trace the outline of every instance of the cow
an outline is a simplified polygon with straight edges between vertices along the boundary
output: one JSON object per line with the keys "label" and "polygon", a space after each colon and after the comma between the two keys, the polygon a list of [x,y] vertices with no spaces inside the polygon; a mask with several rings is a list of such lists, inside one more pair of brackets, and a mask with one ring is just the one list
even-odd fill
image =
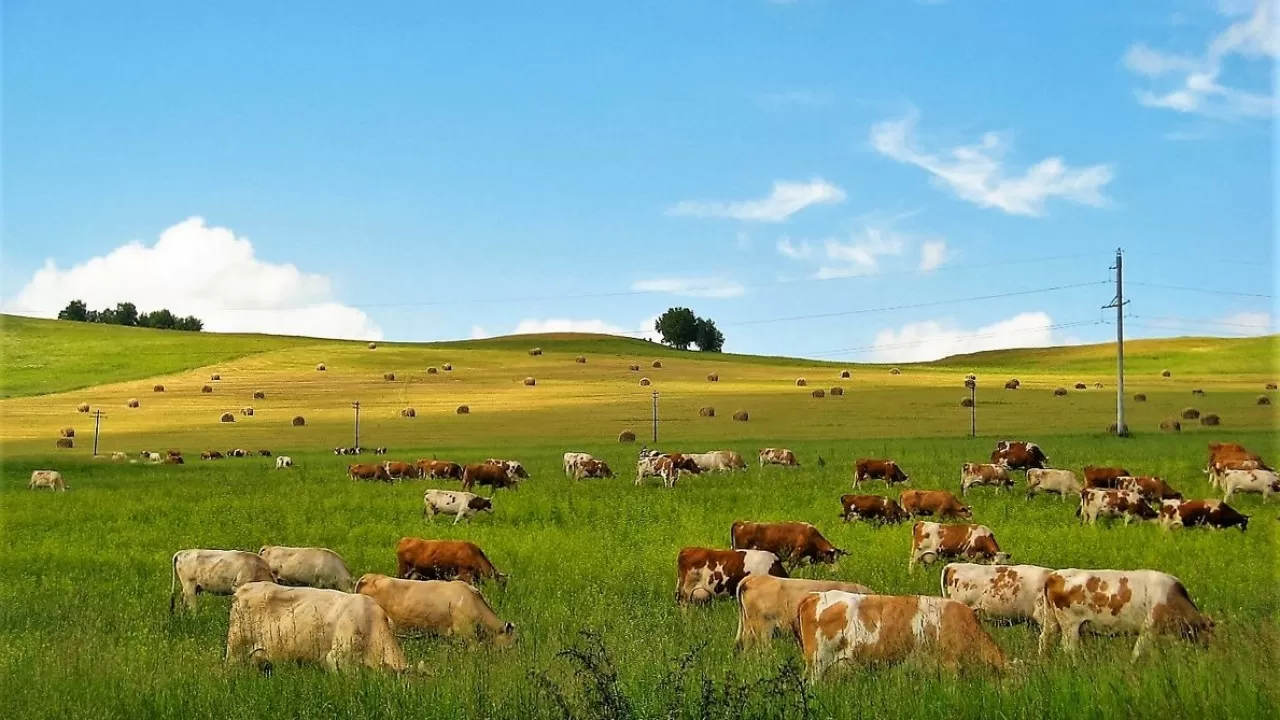
{"label": "cow", "polygon": [[249,451],[242,448],[235,448],[237,449],[228,450],[226,454],[229,457],[234,457],[241,458],[249,456]]}
{"label": "cow", "polygon": [[797,611],[800,601],[810,593],[832,590],[869,594],[872,590],[860,584],[842,581],[782,578],[769,575],[756,574],[746,577],[739,583],[736,596],[739,608],[739,621],[735,644],[739,650],[747,648],[756,643],[770,640],[778,630],[790,630],[794,638],[799,636]]}
{"label": "cow", "polygon": [[1263,503],[1267,502],[1272,494],[1280,491],[1280,479],[1275,472],[1268,470],[1254,469],[1252,470],[1226,470],[1221,477],[1220,484],[1221,488],[1224,492],[1224,502],[1228,502],[1236,492],[1262,493]]}
{"label": "cow", "polygon": [[451,540],[428,540],[412,537],[405,537],[398,542],[396,551],[397,563],[397,576],[403,579],[452,580],[457,579],[476,585],[487,579],[492,579],[505,586],[507,576],[497,570],[478,546],[470,542]]}
{"label": "cow", "polygon": [[1044,469],[1049,465],[1049,461],[1040,447],[1033,442],[1000,440],[990,457],[990,463],[1000,465],[1010,470]]}
{"label": "cow", "polygon": [[492,464],[469,464],[464,467],[462,479],[462,489],[469,492],[478,485],[491,487],[490,496],[491,498],[497,489],[506,488],[518,489],[519,476],[508,466]]}
{"label": "cow", "polygon": [[436,514],[455,515],[454,525],[465,518],[469,523],[472,517],[479,512],[483,511],[492,513],[493,509],[491,500],[469,492],[464,492],[429,489],[424,492],[424,505],[423,514],[424,518],[429,517],[433,522]]}
{"label": "cow", "polygon": [[201,459],[206,460],[210,460],[223,459],[224,455],[219,451],[213,450],[208,451],[201,452]]}
{"label": "cow", "polygon": [[31,475],[28,487],[29,491],[42,488],[48,488],[53,491],[66,491],[68,488],[61,473],[55,470],[34,470]]}
{"label": "cow", "polygon": [[998,493],[1002,488],[1012,488],[1014,484],[1010,477],[1008,468],[1002,465],[995,464],[963,463],[961,471],[961,491],[964,496],[971,487],[982,485],[990,485],[995,487]]}
{"label": "cow", "polygon": [[861,458],[856,461],[853,487],[856,491],[862,482],[874,479],[883,480],[887,486],[894,483],[909,483],[909,477],[894,460],[886,460]]}
{"label": "cow", "polygon": [[166,452],[166,456],[171,457],[182,457],[183,455],[182,451],[174,449],[167,449]]}
{"label": "cow", "polygon": [[987,565],[968,563],[948,563],[941,573],[941,596],[962,602],[986,619],[1012,623],[1031,621],[1041,624],[1041,598],[1045,582],[1052,569],[1032,565]]}
{"label": "cow", "polygon": [[172,570],[170,604],[170,613],[175,610],[177,586],[181,585],[182,600],[188,609],[195,610],[197,594],[205,593],[220,595],[230,595],[241,585],[251,582],[275,582],[275,577],[266,561],[258,555],[251,552],[235,550],[189,549],[176,552],[172,557]]}
{"label": "cow", "polygon": [[949,491],[941,490],[911,490],[902,492],[899,499],[902,508],[911,516],[934,516],[944,519],[966,519],[972,516],[972,509],[965,505]]}
{"label": "cow", "polygon": [[732,597],[736,595],[738,584],[749,575],[770,575],[786,578],[788,574],[778,557],[772,553],[760,550],[733,549],[727,550],[698,547],[687,547],[680,550],[677,560],[678,577],[675,596],[678,604],[683,605],[692,602],[700,603],[708,601],[715,597]]}
{"label": "cow", "polygon": [[1065,501],[1066,496],[1070,494],[1080,495],[1084,487],[1079,481],[1077,475],[1072,471],[1068,470],[1032,468],[1026,471],[1027,487],[1026,499],[1030,499],[1038,491],[1058,494],[1061,500]]}
{"label": "cow", "polygon": [[129,459],[126,453],[117,451],[113,451],[110,456],[111,461],[123,461]]}
{"label": "cow", "polygon": [[942,524],[934,522],[918,521],[912,527],[912,542],[908,568],[913,570],[916,564],[930,564],[943,558],[961,558],[973,560],[984,560],[989,563],[1006,564],[1010,556],[999,548],[993,532],[986,526],[975,524]]}
{"label": "cow", "polygon": [[684,455],[693,461],[701,472],[722,472],[736,470],[746,470],[747,467],[741,455],[735,451],[723,450],[718,450],[704,453],[692,453]]}
{"label": "cow", "polygon": [[[388,448],[384,446],[374,448],[374,455],[386,455],[388,452]],[[361,448],[356,448],[356,454],[359,454]]]}
{"label": "cow", "polygon": [[358,455],[362,453],[363,449],[362,447],[338,447],[333,450],[335,455]]}
{"label": "cow", "polygon": [[1101,489],[1119,489],[1120,478],[1133,476],[1127,469],[1118,467],[1103,467],[1085,466],[1084,471],[1084,489],[1096,488]]}
{"label": "cow", "polygon": [[840,557],[849,553],[835,547],[811,524],[802,522],[762,523],[738,521],[731,526],[731,549],[764,550],[775,555],[785,564],[798,565],[807,561],[811,564],[826,563],[835,564]]}
{"label": "cow", "polygon": [[432,479],[449,479],[462,480],[463,467],[459,463],[434,460],[419,459],[415,464],[419,477],[424,477]]}
{"label": "cow", "polygon": [[614,478],[614,473],[606,462],[592,458],[585,460],[573,467],[571,477],[575,480],[580,480],[586,478]]}
{"label": "cow", "polygon": [[1123,517],[1127,526],[1135,517],[1142,521],[1155,520],[1158,516],[1137,491],[1086,488],[1082,492],[1077,512],[1082,524],[1096,524],[1098,517]]}
{"label": "cow", "polygon": [[702,471],[695,461],[688,456],[677,453],[642,456],[637,463],[637,477],[634,484],[638,487],[646,477],[657,477],[662,479],[665,487],[670,488],[674,487],[681,473],[698,474]]}
{"label": "cow", "polygon": [[1047,651],[1054,634],[1061,633],[1063,649],[1072,654],[1078,649],[1081,627],[1087,624],[1090,631],[1102,634],[1138,634],[1131,657],[1136,661],[1154,636],[1168,634],[1206,643],[1213,630],[1214,621],[1199,612],[1182,583],[1176,577],[1160,572],[1145,570],[1128,571],[1065,569],[1052,572],[1046,580],[1042,597],[1044,606],[1039,648],[1042,654]]}
{"label": "cow", "polygon": [[1222,501],[1214,499],[1184,501],[1180,499],[1164,500],[1158,510],[1159,522],[1164,529],[1201,526],[1221,529],[1238,526],[1242,532],[1247,531],[1249,516],[1243,515]]}
{"label": "cow", "polygon": [[575,470],[580,463],[595,459],[591,454],[583,452],[565,452],[563,455],[563,467],[565,475],[574,478]]}
{"label": "cow", "polygon": [[782,448],[764,448],[759,451],[759,463],[761,467],[768,465],[778,465],[788,467],[800,467],[793,451]]}
{"label": "cow", "polygon": [[1144,476],[1140,477],[1120,477],[1118,483],[1118,489],[1137,492],[1148,502],[1157,503],[1171,499],[1179,500],[1183,499],[1183,495],[1176,491],[1161,478],[1152,476]]}
{"label": "cow", "polygon": [[999,646],[981,626],[972,609],[957,601],[938,597],[872,595],[833,591],[808,594],[797,608],[800,641],[809,682],[816,682],[836,663],[867,665],[899,662],[916,652],[928,652],[944,667],[952,671],[976,665],[998,670],[1004,668],[1005,658]]}
{"label": "cow", "polygon": [[1221,476],[1225,471],[1235,469],[1239,470],[1270,469],[1259,455],[1248,450],[1244,446],[1237,443],[1222,443],[1216,442],[1209,444],[1209,459],[1204,472],[1208,475],[1211,483],[1216,487],[1220,484]]}
{"label": "cow", "polygon": [[262,457],[271,457],[273,454],[271,450],[267,449],[258,449],[258,455]]}
{"label": "cow", "polygon": [[841,515],[845,522],[853,520],[862,520],[879,523],[896,523],[904,521],[910,517],[895,500],[876,495],[866,495],[846,494],[841,496],[841,502],[843,510]]}
{"label": "cow", "polygon": [[366,463],[356,463],[348,466],[347,476],[353,480],[381,480],[385,482],[391,482],[391,479],[383,465]]}
{"label": "cow", "polygon": [[145,452],[142,457],[142,459],[154,464],[162,463],[163,457],[159,453],[153,452]]}
{"label": "cow", "polygon": [[180,455],[170,455],[161,460],[162,464],[179,465],[185,464],[184,458]]}
{"label": "cow", "polygon": [[237,588],[232,601],[225,659],[226,663],[249,662],[268,672],[274,662],[303,661],[319,663],[333,673],[362,667],[377,670],[404,671],[408,666],[387,614],[374,599],[363,595],[322,589],[280,586],[266,582],[250,582]]}
{"label": "cow", "polygon": [[505,460],[493,458],[489,458],[484,461],[486,465],[503,467],[511,477],[521,479],[527,479],[530,477],[527,471],[520,462],[512,460]]}
{"label": "cow", "polygon": [[1263,463],[1257,460],[1233,458],[1225,460],[1214,461],[1208,473],[1208,479],[1211,485],[1216,488],[1221,488],[1222,480],[1226,473],[1235,470],[1243,471],[1268,469]]}
{"label": "cow", "polygon": [[406,462],[393,461],[389,461],[382,464],[383,467],[388,477],[393,480],[401,480],[418,477],[418,472],[416,467]]}
{"label": "cow", "polygon": [[353,592],[354,580],[341,556],[327,548],[307,547],[263,546],[258,553],[266,562],[279,583],[292,586],[305,586]]}
{"label": "cow", "polygon": [[290,456],[282,456],[276,456],[275,465],[275,469],[284,469],[293,467],[293,462]]}
{"label": "cow", "polygon": [[372,598],[388,615],[397,634],[428,634],[449,637],[459,637],[469,641],[491,639],[499,646],[511,645],[515,638],[515,626],[499,618],[478,589],[462,581],[429,580],[425,581],[399,579],[377,574],[365,574],[357,582],[355,592]]}

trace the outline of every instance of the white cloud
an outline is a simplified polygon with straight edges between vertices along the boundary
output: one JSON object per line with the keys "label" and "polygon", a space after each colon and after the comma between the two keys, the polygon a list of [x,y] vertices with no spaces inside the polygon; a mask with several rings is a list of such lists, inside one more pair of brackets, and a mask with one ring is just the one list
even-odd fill
{"label": "white cloud", "polygon": [[824,240],[823,247],[826,262],[817,270],[816,277],[826,279],[874,274],[880,270],[880,257],[885,256],[896,256],[902,254],[904,246],[904,236],[891,231],[875,228],[865,228],[861,235],[856,237],[849,242],[842,242],[829,238]]}
{"label": "white cloud", "polygon": [[470,339],[484,339],[492,336],[484,328],[478,325],[473,325],[470,332]]}
{"label": "white cloud", "polygon": [[1221,320],[1221,325],[1230,332],[1237,334],[1246,334],[1263,335],[1270,334],[1276,331],[1272,315],[1268,312],[1242,312],[1229,315]]}
{"label": "white cloud", "polygon": [[807,182],[775,181],[771,193],[767,198],[743,201],[681,201],[667,210],[667,215],[726,218],[756,222],[783,222],[792,215],[812,205],[841,203],[847,195],[841,188],[818,177]]}
{"label": "white cloud", "polygon": [[1158,90],[1142,89],[1135,94],[1142,105],[1222,119],[1234,119],[1246,117],[1270,117],[1276,113],[1276,101],[1269,90],[1260,92],[1226,86],[1220,80],[1225,62],[1234,56],[1245,59],[1262,59],[1271,64],[1280,54],[1280,37],[1275,28],[1275,0],[1255,0],[1251,3],[1233,1],[1218,4],[1220,13],[1227,17],[1247,16],[1237,20],[1209,40],[1203,55],[1191,56],[1161,52],[1140,43],[1133,44],[1125,54],[1124,63],[1129,70],[1154,82],[1173,76],[1174,82],[1165,81]]}
{"label": "white cloud", "polygon": [[812,248],[807,241],[802,241],[798,244],[793,243],[789,237],[784,236],[777,241],[776,247],[778,252],[787,257],[794,259],[801,259],[808,258],[812,253]]}
{"label": "white cloud", "polygon": [[3,302],[6,308],[22,314],[53,318],[72,299],[83,299],[90,308],[97,309],[131,301],[142,311],[167,308],[179,315],[194,315],[202,319],[207,332],[256,332],[350,339],[382,339],[382,331],[363,311],[332,300],[329,277],[301,271],[292,264],[274,264],[257,258],[251,241],[223,227],[208,227],[203,219],[195,216],[165,229],[152,247],[136,240],[63,271],[50,259],[14,297]]}
{"label": "white cloud", "polygon": [[1107,199],[1100,190],[1113,179],[1110,165],[1102,164],[1070,169],[1059,157],[1048,157],[1025,170],[1020,176],[1006,177],[1002,157],[1009,143],[996,132],[985,133],[978,145],[959,146],[941,154],[925,152],[915,146],[913,135],[917,118],[914,111],[902,119],[881,122],[871,127],[870,142],[877,151],[897,161],[917,166],[929,172],[935,182],[949,189],[961,198],[983,207],[994,207],[1012,215],[1038,216],[1043,214],[1046,200],[1055,197],[1094,207],[1106,205]]}
{"label": "white cloud", "polygon": [[739,297],[745,293],[745,287],[735,281],[714,277],[668,277],[635,281],[631,287],[632,291],[663,293],[692,297],[725,298]]}
{"label": "white cloud", "polygon": [[1052,329],[1053,321],[1047,313],[1037,312],[1018,313],[1015,317],[971,330],[963,330],[945,322],[929,321],[908,324],[897,330],[883,329],[875,337],[873,355],[878,362],[916,362],[934,360],[951,355],[1007,348],[1042,347],[1073,342],[1074,338],[1057,338]]}
{"label": "white cloud", "polygon": [[924,272],[929,272],[941,266],[947,260],[947,246],[945,240],[930,240],[921,244],[921,258],[919,269]]}

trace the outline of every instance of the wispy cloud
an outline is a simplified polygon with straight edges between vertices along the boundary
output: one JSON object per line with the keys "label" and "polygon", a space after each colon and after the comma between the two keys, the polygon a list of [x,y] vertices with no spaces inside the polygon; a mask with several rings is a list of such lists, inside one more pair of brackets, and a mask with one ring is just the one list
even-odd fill
{"label": "wispy cloud", "polygon": [[922,243],[920,252],[921,256],[919,268],[922,272],[929,272],[941,266],[947,260],[947,246],[945,240],[932,240]]}
{"label": "wispy cloud", "polygon": [[728,298],[739,297],[745,293],[744,286],[734,281],[716,277],[667,277],[635,281],[631,287],[633,291],[644,292],[665,293],[682,296],[714,298]]}
{"label": "wispy cloud", "polygon": [[996,132],[985,133],[978,144],[956,147],[941,153],[931,153],[918,148],[913,137],[918,115],[914,111],[901,119],[881,122],[871,127],[870,144],[879,152],[895,160],[922,168],[931,174],[934,182],[950,190],[959,197],[982,207],[996,208],[1013,215],[1043,216],[1046,201],[1052,197],[1096,207],[1105,205],[1108,201],[1101,191],[1111,180],[1113,175],[1110,165],[1102,164],[1079,168],[1068,167],[1060,157],[1045,158],[1018,175],[1007,176],[1002,157],[1010,143]]}
{"label": "wispy cloud", "polygon": [[792,259],[801,259],[808,258],[812,253],[812,248],[807,241],[802,241],[798,243],[793,243],[789,237],[784,236],[777,241],[776,247],[778,252],[783,255]]}
{"label": "wispy cloud", "polygon": [[884,256],[895,256],[903,254],[904,238],[901,234],[874,228],[867,228],[859,235],[847,242],[843,242],[829,238],[823,241],[825,260],[816,273],[816,278],[827,279],[875,274],[880,271],[880,258]]}
{"label": "wispy cloud", "polygon": [[741,201],[681,201],[667,210],[667,215],[701,217],[729,218],[743,221],[779,223],[785,221],[792,215],[813,205],[836,204],[843,201],[847,195],[840,187],[820,178],[815,178],[807,182],[775,181],[770,196],[760,199]]}

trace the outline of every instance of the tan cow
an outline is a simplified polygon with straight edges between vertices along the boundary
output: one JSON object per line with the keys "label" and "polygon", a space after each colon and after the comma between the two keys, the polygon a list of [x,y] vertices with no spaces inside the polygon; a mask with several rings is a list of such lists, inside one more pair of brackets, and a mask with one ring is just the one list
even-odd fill
{"label": "tan cow", "polygon": [[279,583],[294,586],[305,586],[351,592],[354,587],[354,580],[341,556],[328,548],[310,547],[263,546],[258,555],[264,559]]}
{"label": "tan cow", "polygon": [[1027,469],[1026,475],[1027,481],[1027,498],[1030,499],[1037,491],[1058,494],[1061,500],[1065,501],[1066,496],[1070,494],[1079,495],[1084,487],[1080,482],[1074,472],[1069,470],[1038,468]]}
{"label": "tan cow", "polygon": [[55,470],[36,470],[32,472],[28,487],[31,490],[43,488],[48,488],[54,491],[65,491],[69,488],[65,483],[64,479],[60,472]]}
{"label": "tan cow", "polygon": [[454,462],[420,459],[414,464],[418,471],[418,476],[433,479],[451,479],[462,480],[463,470],[461,465]]}
{"label": "tan cow", "polygon": [[1034,565],[987,565],[968,563],[950,563],[944,567],[941,577],[941,595],[964,603],[984,618],[1008,622],[1042,621],[1039,612],[1044,584],[1052,570]]}
{"label": "tan cow", "polygon": [[998,464],[964,463],[961,470],[961,490],[963,496],[972,487],[982,485],[994,486],[998,492],[1002,489],[1012,488],[1014,484],[1010,477],[1008,467]]}
{"label": "tan cow", "polygon": [[909,490],[901,493],[899,500],[902,508],[912,516],[931,516],[943,519],[951,519],[970,518],[972,514],[972,509],[965,505],[949,491],[941,490]]}
{"label": "tan cow", "polygon": [[776,465],[788,467],[800,467],[793,451],[783,448],[764,448],[759,451],[759,463],[761,467],[768,465]]}
{"label": "tan cow", "polygon": [[728,450],[717,450],[704,453],[689,453],[684,455],[693,461],[701,472],[723,472],[737,470],[746,470],[747,466],[740,453]]}
{"label": "tan cow", "polygon": [[799,637],[798,617],[797,612],[800,601],[810,593],[832,590],[869,594],[871,590],[865,586],[852,582],[775,577],[771,575],[749,575],[739,583],[737,591],[739,618],[736,646],[741,649],[772,638],[778,630],[790,631],[793,637]]}
{"label": "tan cow", "polygon": [[266,561],[258,555],[247,551],[233,550],[189,549],[176,552],[172,557],[170,613],[175,607],[177,585],[181,584],[182,599],[188,609],[195,610],[197,594],[205,593],[220,595],[230,595],[241,585],[251,582],[275,582],[275,577]]}
{"label": "tan cow", "polygon": [[378,574],[365,574],[357,582],[355,592],[373,598],[387,613],[397,634],[403,635],[417,633],[463,638],[468,640],[491,639],[498,645],[510,645],[515,639],[515,625],[502,621],[491,608],[480,591],[463,581],[415,580],[398,579]]}

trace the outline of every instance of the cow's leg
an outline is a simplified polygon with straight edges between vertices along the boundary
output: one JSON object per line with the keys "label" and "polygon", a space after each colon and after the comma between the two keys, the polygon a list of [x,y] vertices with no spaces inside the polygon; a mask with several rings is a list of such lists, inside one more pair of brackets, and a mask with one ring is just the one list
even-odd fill
{"label": "cow's leg", "polygon": [[455,514],[455,521],[451,524],[456,525],[457,525],[459,521],[463,518],[464,513],[463,512],[459,512]]}
{"label": "cow's leg", "polygon": [[1070,654],[1074,655],[1079,648],[1080,634],[1082,624],[1079,620],[1075,620],[1060,629],[1062,633],[1064,649]]}
{"label": "cow's leg", "polygon": [[182,599],[186,608],[191,611],[195,611],[197,602],[196,597],[200,591],[200,586],[192,580],[185,578],[181,578],[182,592]]}

